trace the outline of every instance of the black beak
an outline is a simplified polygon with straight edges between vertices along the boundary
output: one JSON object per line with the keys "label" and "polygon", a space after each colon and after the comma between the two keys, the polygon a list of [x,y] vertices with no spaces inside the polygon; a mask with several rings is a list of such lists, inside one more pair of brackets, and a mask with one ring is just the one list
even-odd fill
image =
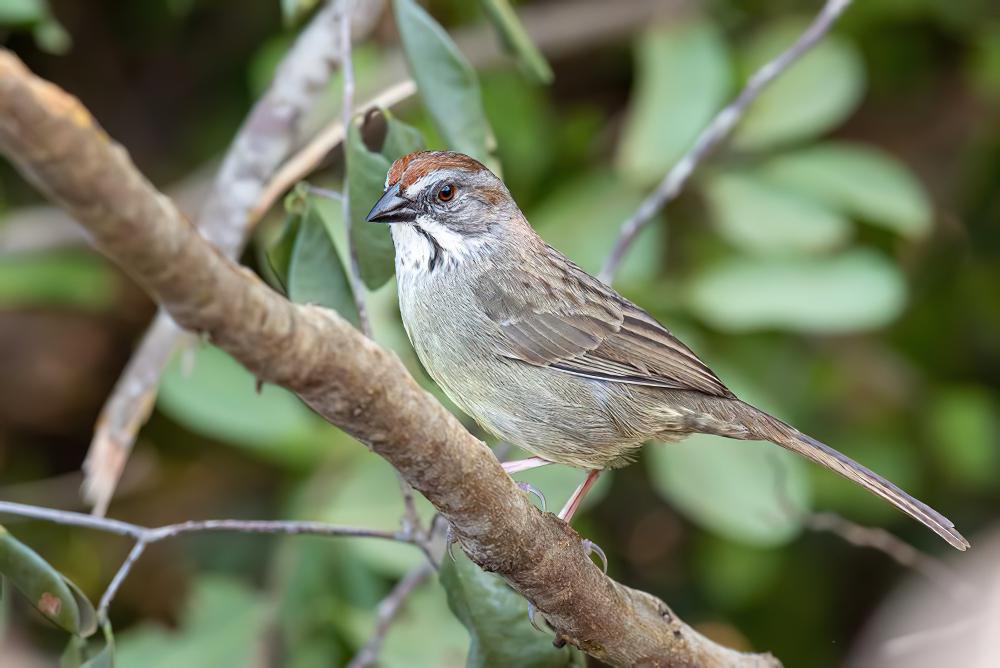
{"label": "black beak", "polygon": [[385,191],[366,217],[367,222],[388,223],[413,223],[416,219],[417,213],[411,201],[399,196],[399,184],[397,183]]}

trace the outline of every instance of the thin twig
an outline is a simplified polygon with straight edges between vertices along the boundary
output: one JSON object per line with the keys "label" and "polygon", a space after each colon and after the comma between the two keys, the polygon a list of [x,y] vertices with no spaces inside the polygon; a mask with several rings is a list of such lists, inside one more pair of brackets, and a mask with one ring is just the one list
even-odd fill
{"label": "thin twig", "polygon": [[[344,226],[347,240],[349,263],[348,277],[361,331],[370,338],[373,334],[365,300],[365,287],[361,278],[359,262],[356,247],[353,240],[349,190],[349,178],[346,157],[347,141],[344,145],[345,154],[342,193],[342,207]],[[352,0],[340,0],[340,56],[342,79],[341,123],[345,130],[350,128],[353,110],[353,102],[355,87],[352,59],[352,50],[350,36],[350,7]]]}
{"label": "thin twig", "polygon": [[312,521],[287,521],[216,519],[189,521],[154,527],[147,527],[127,522],[80,513],[4,501],[0,501],[0,514],[43,520],[64,525],[83,527],[133,538],[136,542],[112,579],[100,600],[98,612],[102,619],[106,617],[107,610],[116,593],[138,559],[149,544],[189,533],[226,531],[233,532],[267,534],[332,536],[374,538],[397,541],[415,545],[431,558],[424,536],[408,531],[390,531],[337,525]]}
{"label": "thin twig", "polygon": [[409,594],[427,578],[433,571],[432,565],[425,562],[416,567],[400,580],[385,598],[379,603],[377,608],[375,628],[369,640],[347,665],[347,668],[367,668],[375,663],[382,645],[394,619],[401,610]]}
{"label": "thin twig", "polygon": [[667,203],[677,197],[696,167],[726,138],[742,117],[749,106],[772,81],[820,41],[847,7],[852,0],[827,0],[820,12],[809,26],[790,47],[755,72],[734,100],[721,110],[701,133],[687,152],[669,171],[656,189],[642,201],[634,213],[622,226],[615,244],[598,276],[606,283],[611,282],[625,254],[642,230]]}

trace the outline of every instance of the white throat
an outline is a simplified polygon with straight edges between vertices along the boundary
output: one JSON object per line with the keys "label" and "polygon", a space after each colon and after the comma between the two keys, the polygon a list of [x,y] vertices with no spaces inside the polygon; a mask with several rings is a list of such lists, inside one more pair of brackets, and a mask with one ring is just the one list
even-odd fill
{"label": "white throat", "polygon": [[395,258],[397,274],[408,273],[429,273],[450,270],[477,251],[483,242],[479,239],[457,233],[426,215],[421,215],[411,224],[390,224],[390,230],[395,248]]}

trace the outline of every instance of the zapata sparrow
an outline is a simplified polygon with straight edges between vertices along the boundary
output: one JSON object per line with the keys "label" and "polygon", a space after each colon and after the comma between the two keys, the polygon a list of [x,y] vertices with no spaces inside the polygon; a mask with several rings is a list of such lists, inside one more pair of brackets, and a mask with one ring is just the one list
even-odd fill
{"label": "zapata sparrow", "polygon": [[556,462],[588,470],[587,476],[558,515],[569,522],[581,499],[602,470],[627,465],[646,441],[675,441],[696,432],[738,439],[769,441],[809,458],[873,492],[925,525],[961,551],[970,545],[948,519],[860,464],[736,397],[710,368],[654,318],[545,243],[529,224],[501,180],[475,159],[453,152],[414,152],[395,161],[387,175],[385,190],[366,220],[389,224],[394,245],[399,304],[404,326],[421,363],[454,403],[497,437],[531,452],[535,457],[503,465],[509,473]]}

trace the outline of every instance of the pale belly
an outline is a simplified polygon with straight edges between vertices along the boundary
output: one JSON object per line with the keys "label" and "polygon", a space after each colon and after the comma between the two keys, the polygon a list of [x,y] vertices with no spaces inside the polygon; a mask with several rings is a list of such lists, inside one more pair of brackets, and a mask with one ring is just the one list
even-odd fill
{"label": "pale belly", "polygon": [[[495,344],[500,334],[495,324],[479,311],[473,300],[453,291],[437,291],[424,284],[419,293],[400,282],[400,309],[407,332],[421,363],[454,403],[496,437],[552,461],[587,468],[604,468],[628,463],[637,447],[652,435],[633,428],[634,422],[627,413],[635,403],[628,386],[580,377],[502,357],[495,352]],[[449,300],[446,317],[441,313],[440,300]]]}

